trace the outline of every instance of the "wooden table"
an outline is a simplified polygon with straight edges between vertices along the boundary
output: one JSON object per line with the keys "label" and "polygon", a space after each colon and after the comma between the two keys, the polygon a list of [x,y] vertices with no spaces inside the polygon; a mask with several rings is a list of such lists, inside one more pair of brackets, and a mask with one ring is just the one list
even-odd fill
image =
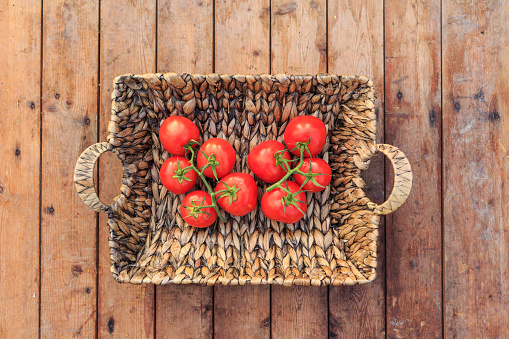
{"label": "wooden table", "polygon": [[[56,338],[85,337],[180,338],[414,338],[509,338],[509,186],[509,124],[505,121],[509,106],[509,8],[507,1],[414,0],[388,1],[371,0],[251,1],[202,0],[66,1],[13,1],[0,4],[1,55],[0,62],[0,338]],[[115,284],[109,271],[107,216],[94,213],[81,202],[73,187],[73,167],[78,156],[88,145],[106,139],[113,76],[158,71],[201,73],[310,73],[367,74],[377,84],[378,141],[393,144],[407,153],[414,170],[414,186],[407,203],[381,224],[379,277],[370,284],[347,287],[214,286],[136,286]],[[392,170],[380,155],[365,175],[369,198],[381,203],[392,189]],[[109,202],[118,193],[121,171],[118,159],[104,156],[100,160],[98,179],[102,199]]]}

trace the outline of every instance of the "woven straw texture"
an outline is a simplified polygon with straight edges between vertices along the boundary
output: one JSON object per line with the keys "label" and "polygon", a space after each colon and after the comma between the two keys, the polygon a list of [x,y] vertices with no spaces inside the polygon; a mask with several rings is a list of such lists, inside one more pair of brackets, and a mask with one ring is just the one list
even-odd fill
{"label": "woven straw texture", "polygon": [[[117,282],[166,284],[170,283],[233,284],[334,285],[370,282],[376,277],[378,227],[380,216],[395,210],[404,202],[410,190],[412,178],[410,167],[404,154],[395,147],[375,144],[376,125],[372,82],[364,76],[341,76],[325,74],[314,76],[259,75],[196,75],[168,73],[166,74],[126,75],[115,78],[108,141],[90,147],[79,158],[75,172],[76,187],[83,200],[94,209],[109,214],[111,270]],[[202,142],[214,136],[228,140],[238,154],[234,171],[251,173],[247,163],[247,155],[252,148],[265,140],[273,139],[281,141],[288,121],[298,115],[315,115],[327,125],[328,140],[321,155],[331,166],[333,173],[331,185],[322,192],[308,195],[308,209],[305,217],[296,224],[287,225],[267,219],[259,207],[245,217],[229,217],[226,223],[219,222],[206,229],[196,229],[184,223],[178,212],[183,195],[178,196],[169,192],[162,186],[159,176],[160,167],[169,154],[162,148],[158,136],[159,124],[169,115],[182,115],[194,121],[200,130]],[[365,195],[361,171],[368,167],[370,159],[379,152],[386,154],[393,163],[395,171],[395,187],[389,199],[382,205],[373,204]],[[98,156],[105,151],[114,151],[125,166],[120,194],[109,207],[98,200],[93,181],[93,166]],[[258,179],[259,202],[266,186]]]}

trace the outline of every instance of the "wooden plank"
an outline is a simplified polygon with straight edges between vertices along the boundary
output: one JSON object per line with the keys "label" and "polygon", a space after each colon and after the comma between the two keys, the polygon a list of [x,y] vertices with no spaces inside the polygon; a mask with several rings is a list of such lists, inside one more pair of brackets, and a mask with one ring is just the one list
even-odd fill
{"label": "wooden plank", "polygon": [[326,6],[326,0],[313,0],[305,2],[280,0],[273,0],[271,6],[272,56],[272,73],[303,74],[314,74],[327,71]]}
{"label": "wooden plank", "polygon": [[0,163],[5,165],[0,167],[0,330],[0,337],[8,338],[20,336],[30,338],[37,337],[39,333],[39,245],[40,141],[40,89],[41,9],[40,1],[13,1],[2,3],[0,11],[0,23],[2,54],[0,61],[0,73],[2,77],[0,84],[0,134],[2,142],[0,146]]}
{"label": "wooden plank", "polygon": [[[215,72],[233,74],[270,73],[270,0],[242,1],[232,2],[221,0],[216,2],[215,24],[216,22]],[[218,338],[270,338],[270,286],[248,285],[246,286],[216,286],[214,297],[214,335]]]}
{"label": "wooden plank", "polygon": [[220,0],[216,2],[216,39],[215,62],[216,68],[215,72],[219,73],[238,74],[257,74],[270,72],[270,0],[244,1],[239,1],[233,2],[224,0]]}
{"label": "wooden plank", "polygon": [[[274,0],[271,7],[272,57],[272,66],[271,73],[304,74],[308,73],[313,74],[327,71],[326,6],[326,0],[313,0],[309,2],[305,2]],[[271,312],[272,316],[272,337],[277,338],[283,337],[296,338],[310,337],[315,338],[328,338],[328,291],[328,287],[272,286]]]}
{"label": "wooden plank", "polygon": [[327,292],[328,290],[326,286],[317,287],[311,286],[272,286],[272,338],[328,338],[327,322],[328,320],[327,311]]}
{"label": "wooden plank", "polygon": [[[153,1],[136,0],[125,6],[120,6],[112,1],[101,2],[101,21],[100,80],[101,84],[100,97],[100,141],[106,140],[107,133],[107,126],[111,113],[111,95],[113,78],[118,75],[129,73],[146,73],[155,71],[156,55],[156,7]],[[99,213],[99,296],[98,329],[99,337],[115,337],[152,338],[154,334],[154,285],[138,285],[119,284],[114,281],[110,269],[110,253],[108,243],[109,231],[106,214]],[[100,197],[104,202],[109,203],[120,193],[120,179],[122,175],[122,168],[119,160],[112,154],[107,154],[99,160]]]}
{"label": "wooden plank", "polygon": [[[159,2],[158,13],[158,40],[157,61],[158,71],[201,73],[207,74],[213,72],[213,0],[188,1],[184,0],[173,1],[164,0]],[[157,313],[156,336],[164,338],[211,338],[213,333],[213,288],[208,286],[190,285],[169,285],[157,286],[156,315]]]}
{"label": "wooden plank", "polygon": [[[384,51],[383,2],[376,0],[346,0],[328,2],[328,64],[330,73],[348,75],[352,74],[368,76],[373,80],[377,98],[375,103],[377,115],[377,143],[383,143],[384,137]],[[380,218],[377,256],[378,263],[376,280],[368,284],[352,286],[330,286],[329,291],[329,338],[380,338],[385,337],[385,230],[384,218]],[[364,190],[369,198],[376,203],[384,203],[384,157],[380,155],[373,159],[368,170],[362,175],[367,185]]]}
{"label": "wooden plank", "polygon": [[158,72],[195,73],[200,73],[207,74],[213,72],[213,0],[195,0],[191,1],[179,0],[160,0],[158,8],[158,35],[157,60]]}
{"label": "wooden plank", "polygon": [[192,285],[171,285],[157,286],[156,315],[157,313],[156,334],[156,338],[211,338],[213,331],[213,288],[208,286]]}
{"label": "wooden plank", "polygon": [[508,157],[509,141],[509,125],[507,120],[509,109],[509,8],[507,2],[491,0],[474,5],[463,1],[443,1],[443,96],[444,118],[443,139],[445,274],[445,337],[450,338],[509,338],[509,256],[508,237],[509,233],[508,192],[507,187],[509,175]]}
{"label": "wooden plank", "polygon": [[73,183],[74,163],[83,150],[97,140],[97,123],[98,11],[98,3],[83,1],[69,2],[58,0],[43,2],[43,60],[42,89],[42,161],[41,278],[41,337],[96,336],[96,214],[82,202],[75,192]]}
{"label": "wooden plank", "polygon": [[271,315],[270,312],[270,288],[267,286],[246,285],[242,286],[216,286],[214,296],[214,338],[270,338]]}
{"label": "wooden plank", "polygon": [[[414,178],[412,191],[407,201],[398,211],[386,216],[387,334],[388,338],[419,337],[440,338],[442,333],[441,194],[441,100],[440,9],[440,0],[425,1],[406,0],[386,3],[385,10],[385,106],[386,142],[401,148],[411,162]],[[392,168],[386,168],[387,194],[392,190]]]}

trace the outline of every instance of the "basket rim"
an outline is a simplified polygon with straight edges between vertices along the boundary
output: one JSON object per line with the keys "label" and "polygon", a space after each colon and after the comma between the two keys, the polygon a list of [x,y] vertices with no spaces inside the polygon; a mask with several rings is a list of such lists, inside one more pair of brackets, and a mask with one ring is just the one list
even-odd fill
{"label": "basket rim", "polygon": [[[376,134],[376,117],[374,117],[374,90],[372,81],[363,76],[347,75],[339,75],[328,73],[321,73],[313,75],[309,74],[304,75],[282,74],[268,74],[246,75],[238,74],[234,75],[213,73],[207,75],[182,73],[146,73],[140,75],[130,74],[126,74],[115,77],[113,84],[115,87],[120,84],[125,84],[127,82],[140,80],[150,85],[156,84],[163,79],[169,83],[174,83],[175,89],[182,89],[190,83],[183,79],[191,80],[191,82],[200,81],[206,81],[213,84],[216,81],[223,81],[227,79],[244,82],[255,81],[262,79],[268,80],[276,82],[276,86],[284,86],[289,83],[297,81],[310,79],[316,80],[318,84],[326,84],[330,82],[332,77],[336,77],[340,80],[357,80],[361,79],[367,84],[368,92],[367,97],[371,99],[372,107],[367,110],[373,115],[370,121]],[[223,276],[217,276],[215,279],[209,280],[189,278],[179,282],[172,280],[167,281],[163,283],[194,283],[209,284],[213,280],[212,284],[216,283],[229,284],[243,284],[247,283],[256,284],[269,284],[273,283],[286,285],[290,284],[303,285],[319,285],[323,284],[323,279],[313,279],[312,277],[298,276],[294,276],[290,279],[285,279],[277,281],[273,279],[260,279],[256,282],[248,279],[229,279]],[[126,270],[115,273],[115,262],[112,257],[112,271],[116,280],[120,282],[141,283],[151,282],[157,283],[147,276],[140,279],[136,279],[138,272],[142,270],[141,268],[133,269],[129,275]],[[127,197],[121,194],[114,199],[112,206],[112,212],[109,219],[120,212]],[[376,269],[373,269],[372,274],[367,278],[344,281],[341,283],[337,280],[328,283],[334,285],[356,283],[365,283],[373,280],[376,276]],[[115,90],[112,94],[112,120],[119,110],[115,100]],[[369,163],[368,154],[364,154],[358,158],[361,163]],[[115,137],[111,131],[108,140],[114,148],[118,147],[114,143]],[[129,175],[128,171],[124,171],[124,179],[128,179]],[[375,146],[375,138],[373,137],[371,141]],[[374,242],[376,247],[376,238]]]}

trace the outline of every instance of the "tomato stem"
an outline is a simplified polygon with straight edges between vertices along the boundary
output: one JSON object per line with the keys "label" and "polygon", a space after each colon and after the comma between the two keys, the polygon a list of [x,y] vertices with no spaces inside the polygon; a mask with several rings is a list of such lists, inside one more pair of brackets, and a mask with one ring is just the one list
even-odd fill
{"label": "tomato stem", "polygon": [[282,186],[280,186],[280,190],[281,188],[285,193],[286,191],[286,196],[285,196],[281,198],[281,202],[283,207],[283,213],[287,214],[286,213],[285,208],[288,206],[295,206],[303,215],[305,214],[302,210],[298,205],[297,203],[301,203],[305,204],[305,202],[301,200],[297,199],[297,195],[306,191],[302,190],[296,191],[298,192],[292,193],[288,188],[288,184],[286,184],[286,187]]}
{"label": "tomato stem", "polygon": [[269,187],[267,188],[266,192],[269,192],[277,188],[282,188],[282,184],[292,175],[297,172],[304,163],[304,153],[307,149],[307,144],[305,143],[301,143],[299,144],[300,156],[300,160],[296,167],[292,169],[288,170],[284,177]]}
{"label": "tomato stem", "polygon": [[[203,173],[205,169],[209,164],[205,165],[200,171],[194,164],[194,160],[195,154],[194,150],[192,146],[192,142],[196,142],[192,139],[189,144],[183,147],[190,151],[191,155],[190,161],[191,165],[187,167],[195,171],[201,179],[205,185],[209,194],[211,195],[212,205],[206,207],[213,207],[222,222],[226,222],[225,218],[220,211],[217,202],[216,197],[217,193],[214,192],[211,187]],[[215,169],[213,166],[213,171],[215,175]]]}
{"label": "tomato stem", "polygon": [[[306,142],[298,142],[296,147],[292,150],[298,149],[300,152],[299,163],[292,169],[290,169],[289,163],[295,160],[287,160],[282,158],[279,153],[275,153],[276,163],[287,171],[284,177],[274,184],[267,188],[266,192],[269,192],[277,188],[279,188],[285,192],[286,196],[281,198],[281,202],[283,207],[283,213],[287,213],[285,210],[287,206],[294,206],[305,216],[305,212],[296,203],[305,203],[297,198],[297,195],[306,191],[302,189],[303,185],[310,180],[317,182],[314,178],[315,174],[312,173],[310,168],[310,174],[305,173],[299,169],[304,165],[304,156],[305,152],[311,155],[308,146],[310,139]],[[285,187],[286,180],[295,173],[305,175],[306,179],[297,192],[293,193],[288,189],[288,183]]]}
{"label": "tomato stem", "polygon": [[220,199],[221,195],[221,194],[227,192],[227,190],[219,190],[221,191],[217,191],[213,193],[214,196],[218,196],[218,194]]}
{"label": "tomato stem", "polygon": [[309,171],[306,173],[300,170],[295,173],[305,177],[305,179],[301,185],[301,188],[305,186],[308,182],[312,182],[315,186],[320,187],[323,189],[326,187],[317,182],[316,177],[324,175],[330,176],[332,175],[320,173],[313,173],[312,168],[312,161],[310,161],[309,164]]}
{"label": "tomato stem", "polygon": [[236,185],[230,186],[225,182],[221,180],[220,182],[226,187],[226,189],[221,190],[215,193],[219,194],[219,198],[224,197],[228,197],[229,203],[230,204],[237,200],[237,194],[240,190],[240,188]]}
{"label": "tomato stem", "polygon": [[200,204],[198,205],[197,206],[195,201],[193,201],[191,202],[191,206],[185,206],[184,209],[185,207],[188,211],[189,215],[193,216],[194,218],[198,218],[199,215],[203,213],[209,216],[210,216],[210,213],[203,211],[204,208],[208,208],[212,206],[203,206],[205,201],[205,195],[204,197]]}
{"label": "tomato stem", "polygon": [[179,184],[181,184],[185,181],[193,181],[186,176],[186,175],[190,170],[190,168],[189,167],[183,168],[181,168],[180,161],[179,157],[177,155],[177,170],[174,171],[174,175],[171,177],[178,180]]}

